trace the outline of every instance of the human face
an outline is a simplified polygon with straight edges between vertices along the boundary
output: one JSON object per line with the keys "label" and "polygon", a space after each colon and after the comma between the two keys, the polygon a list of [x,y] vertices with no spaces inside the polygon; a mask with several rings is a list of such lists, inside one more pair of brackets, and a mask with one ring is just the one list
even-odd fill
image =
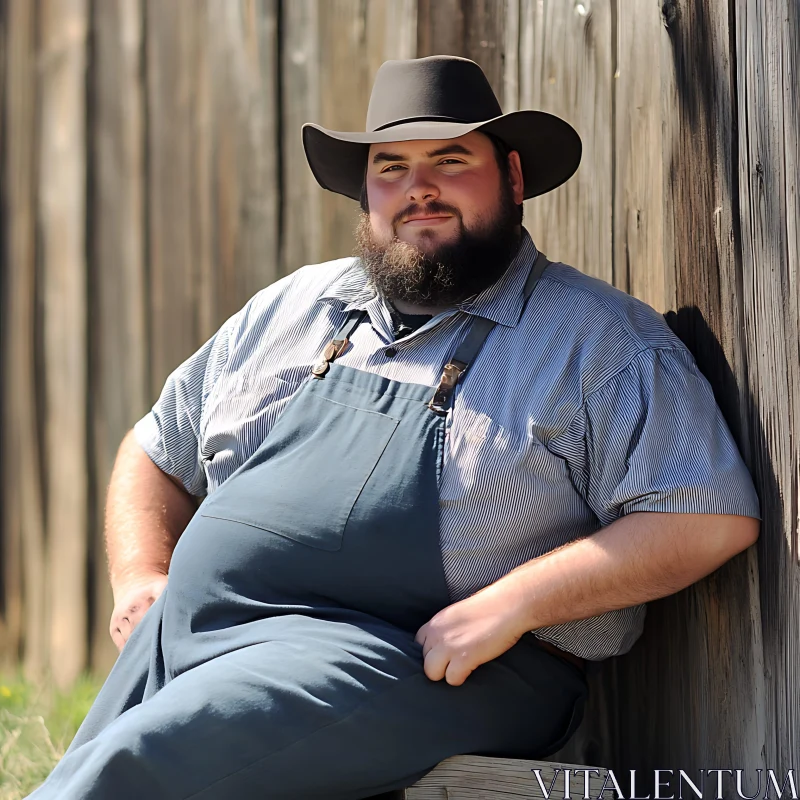
{"label": "human face", "polygon": [[[412,313],[419,308],[444,309],[482,291],[501,277],[518,247],[520,232],[519,204],[522,199],[522,182],[518,154],[512,151],[508,161],[508,176],[499,168],[491,141],[480,133],[454,140],[424,141],[394,143],[409,148],[407,152],[374,145],[368,169],[373,168],[373,181],[367,176],[369,213],[362,213],[356,230],[356,250],[373,285],[402,311]],[[376,184],[375,195],[369,188]]]}
{"label": "human face", "polygon": [[[464,231],[481,231],[496,216],[500,198],[502,177],[490,138],[479,132],[472,132],[459,138],[442,140],[425,140],[372,144],[369,151],[366,182],[371,227],[376,241],[389,243],[393,238],[416,245],[421,251],[431,254],[442,244],[455,242]],[[523,186],[519,155],[513,150],[509,157],[509,177],[514,204],[522,204]]]}

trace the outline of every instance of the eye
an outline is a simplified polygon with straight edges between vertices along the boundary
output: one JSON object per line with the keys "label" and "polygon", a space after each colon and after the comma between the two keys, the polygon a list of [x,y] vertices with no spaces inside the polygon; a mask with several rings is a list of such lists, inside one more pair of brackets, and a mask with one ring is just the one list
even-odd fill
{"label": "eye", "polygon": [[449,161],[450,162],[457,164],[464,164],[465,162],[461,160],[453,158],[446,158],[448,159],[443,159],[440,163],[440,164],[444,164]]}
{"label": "eye", "polygon": [[402,165],[397,164],[393,164],[383,169],[380,174],[382,174],[391,171],[396,167],[400,169],[403,169]]}

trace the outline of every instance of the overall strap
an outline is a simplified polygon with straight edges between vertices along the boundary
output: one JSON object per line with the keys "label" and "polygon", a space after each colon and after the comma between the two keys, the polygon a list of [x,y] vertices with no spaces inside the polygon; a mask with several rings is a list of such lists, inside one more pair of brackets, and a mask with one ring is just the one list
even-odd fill
{"label": "overall strap", "polygon": [[350,311],[344,322],[334,337],[326,346],[323,352],[321,360],[311,369],[312,375],[317,378],[322,378],[328,371],[332,362],[346,349],[350,337],[367,314],[366,310],[355,309]]}
{"label": "overall strap", "polygon": [[[428,404],[430,409],[439,414],[446,414],[449,407],[456,384],[462,379],[469,365],[473,362],[488,336],[497,323],[487,318],[475,316],[466,336],[457,349],[455,354],[445,366],[439,383],[432,398]],[[543,253],[539,252],[530,271],[523,290],[523,311],[541,275],[550,262]]]}

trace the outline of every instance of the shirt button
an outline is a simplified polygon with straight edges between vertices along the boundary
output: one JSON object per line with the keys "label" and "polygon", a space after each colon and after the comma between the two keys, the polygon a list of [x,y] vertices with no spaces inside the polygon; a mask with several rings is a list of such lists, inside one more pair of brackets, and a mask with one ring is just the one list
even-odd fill
{"label": "shirt button", "polygon": [[397,349],[393,347],[389,347],[384,351],[386,357],[392,358],[397,355]]}

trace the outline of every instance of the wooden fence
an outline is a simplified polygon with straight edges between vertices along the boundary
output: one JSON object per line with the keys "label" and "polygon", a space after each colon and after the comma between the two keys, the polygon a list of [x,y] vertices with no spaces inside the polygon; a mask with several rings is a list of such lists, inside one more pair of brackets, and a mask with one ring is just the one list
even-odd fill
{"label": "wooden fence", "polygon": [[340,129],[362,130],[372,78],[383,59],[440,53],[466,55],[482,64],[506,110],[534,107],[560,114],[576,126],[584,141],[583,166],[566,186],[526,204],[526,225],[545,253],[613,283],[658,308],[697,356],[757,483],[765,514],[759,544],[692,588],[651,605],[645,635],[629,655],[604,663],[584,725],[563,756],[576,761],[624,768],[790,768],[800,738],[798,533],[800,461],[799,131],[800,4],[793,0],[178,0],[0,0],[0,235],[2,239],[2,490],[0,648],[8,661],[22,659],[30,673],[49,669],[62,684],[90,664],[104,671],[115,654],[106,630],[111,607],[101,537],[103,498],[116,450],[124,434],[155,400],[167,375],[258,289],[299,266],[350,253],[356,204],[318,189],[304,160],[298,131],[305,120]]}

